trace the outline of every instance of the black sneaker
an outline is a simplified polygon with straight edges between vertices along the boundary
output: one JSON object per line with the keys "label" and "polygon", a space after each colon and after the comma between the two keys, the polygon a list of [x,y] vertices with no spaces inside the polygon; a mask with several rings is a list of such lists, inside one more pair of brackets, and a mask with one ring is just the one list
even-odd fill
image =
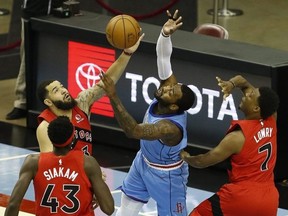
{"label": "black sneaker", "polygon": [[27,113],[27,110],[22,109],[18,108],[14,108],[13,110],[6,115],[6,120],[13,120],[22,118],[26,117]]}

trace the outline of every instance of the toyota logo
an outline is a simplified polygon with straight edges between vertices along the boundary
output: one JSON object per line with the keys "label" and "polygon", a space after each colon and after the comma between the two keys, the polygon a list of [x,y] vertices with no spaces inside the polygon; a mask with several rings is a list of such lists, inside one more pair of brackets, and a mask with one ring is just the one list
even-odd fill
{"label": "toyota logo", "polygon": [[[87,89],[83,86],[87,86],[87,88],[93,87],[100,79],[99,75],[101,71],[103,71],[99,66],[93,63],[84,63],[77,68],[75,75],[76,80],[77,84],[81,90]],[[86,80],[86,85],[83,85],[80,80]],[[82,78],[84,77],[85,79]]]}

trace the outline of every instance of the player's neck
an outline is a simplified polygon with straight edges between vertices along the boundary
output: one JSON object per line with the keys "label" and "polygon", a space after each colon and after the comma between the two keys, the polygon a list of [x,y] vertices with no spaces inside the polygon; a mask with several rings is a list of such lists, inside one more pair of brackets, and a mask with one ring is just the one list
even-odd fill
{"label": "player's neck", "polygon": [[52,112],[57,116],[67,116],[70,120],[72,116],[72,109],[68,110],[63,110],[59,109],[55,108],[57,109],[51,109]]}

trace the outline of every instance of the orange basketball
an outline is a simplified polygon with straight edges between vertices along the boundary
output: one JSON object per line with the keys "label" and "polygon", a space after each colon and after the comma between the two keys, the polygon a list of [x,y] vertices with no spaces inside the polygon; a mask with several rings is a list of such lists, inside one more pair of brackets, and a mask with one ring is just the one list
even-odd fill
{"label": "orange basketball", "polygon": [[132,46],[138,41],[140,34],[140,28],[139,24],[136,19],[131,16],[123,14],[122,15],[118,15],[112,18],[111,19],[108,23],[106,27],[106,37],[109,43],[114,47],[119,49],[123,49],[128,48]]}

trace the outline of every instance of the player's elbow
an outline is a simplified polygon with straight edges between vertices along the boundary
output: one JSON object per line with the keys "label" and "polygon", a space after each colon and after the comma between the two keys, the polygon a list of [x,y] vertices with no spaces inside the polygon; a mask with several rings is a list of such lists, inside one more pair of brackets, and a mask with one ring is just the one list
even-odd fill
{"label": "player's elbow", "polygon": [[112,215],[114,212],[115,211],[114,202],[109,202],[111,203],[108,203],[100,207],[103,212],[108,215]]}
{"label": "player's elbow", "polygon": [[125,133],[127,137],[132,139],[135,138],[136,138],[133,132],[134,131],[126,131]]}

